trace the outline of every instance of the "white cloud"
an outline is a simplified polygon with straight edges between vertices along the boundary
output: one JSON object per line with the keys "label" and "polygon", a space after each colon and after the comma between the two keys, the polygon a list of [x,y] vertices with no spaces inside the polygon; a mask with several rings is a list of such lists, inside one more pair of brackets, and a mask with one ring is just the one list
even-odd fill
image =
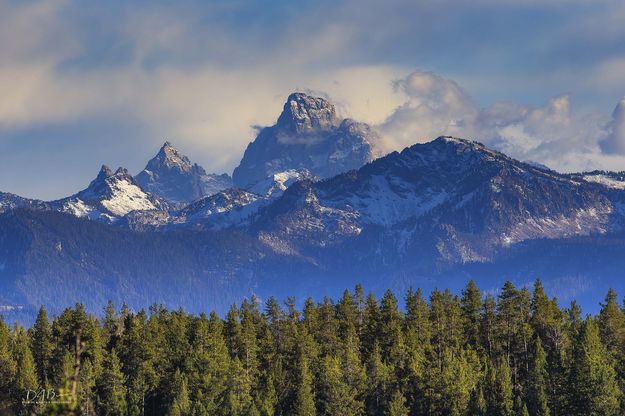
{"label": "white cloud", "polygon": [[[65,140],[65,146],[40,145],[39,154],[25,146],[18,151],[30,155],[21,159],[6,151],[0,164],[0,189],[30,194],[32,186],[7,177],[31,160],[32,177],[42,179],[38,189],[45,189],[48,197],[65,195],[83,185],[94,169],[75,171],[67,161],[48,156],[50,149],[65,149],[70,154],[84,154],[84,164],[97,167],[103,160],[90,141],[47,134],[47,127],[65,126],[83,134],[106,120],[111,130],[107,163],[138,169],[167,137],[210,171],[231,171],[255,133],[249,126],[273,124],[287,95],[294,90],[320,91],[335,101],[342,115],[378,125],[384,134],[383,149],[393,150],[446,133],[486,142],[519,158],[532,159],[561,169],[620,164],[620,155],[605,156],[600,147],[608,117],[574,112],[568,96],[556,96],[542,106],[498,102],[485,108],[476,103],[494,101],[491,97],[507,97],[554,95],[573,84],[611,94],[625,84],[622,58],[608,47],[591,60],[575,55],[575,62],[584,61],[583,71],[546,60],[552,56],[565,56],[579,26],[579,15],[563,26],[559,15],[568,0],[541,2],[480,0],[477,4],[449,0],[443,3],[393,0],[389,3],[344,1],[337,4],[325,0],[288,7],[270,7],[263,2],[200,3],[174,7],[164,3],[103,2],[88,7],[71,0],[17,2],[0,0],[0,142],[6,147],[11,135],[36,129],[32,144]],[[617,39],[623,28],[615,24],[625,11],[616,1],[606,0],[604,7],[589,13],[578,43],[593,46],[592,39]],[[514,13],[520,6],[529,11],[551,9],[554,18],[527,32],[523,13]],[[405,76],[417,62],[447,74],[463,69],[453,76],[471,88],[471,95],[458,84],[432,72],[418,72]],[[475,32],[475,25],[492,16],[499,23]],[[73,179],[59,183],[46,173],[52,170]],[[607,28],[595,24],[605,15],[614,16]],[[146,151],[138,155],[129,151],[128,141]],[[526,39],[518,49],[509,47],[510,38],[515,41]],[[540,77],[530,70],[540,61]],[[612,137],[619,131],[612,123]]]}
{"label": "white cloud", "polygon": [[609,133],[607,137],[601,143],[601,147],[606,153],[613,154],[625,155],[625,97],[618,104],[613,112],[612,119],[608,127]]}
{"label": "white cloud", "polygon": [[[593,113],[579,114],[572,112],[570,96],[563,95],[551,98],[543,106],[535,107],[511,103],[497,103],[481,109],[458,84],[435,74],[417,71],[394,83],[405,95],[406,99],[379,127],[383,135],[383,148],[394,149],[429,140],[440,135],[453,135],[480,141],[516,158],[543,163],[557,170],[570,171],[604,168],[604,163],[614,167],[625,160],[617,157],[607,157],[601,150],[600,143],[606,136],[607,117]],[[615,111],[610,142],[618,143],[621,152],[625,153],[625,103]]]}

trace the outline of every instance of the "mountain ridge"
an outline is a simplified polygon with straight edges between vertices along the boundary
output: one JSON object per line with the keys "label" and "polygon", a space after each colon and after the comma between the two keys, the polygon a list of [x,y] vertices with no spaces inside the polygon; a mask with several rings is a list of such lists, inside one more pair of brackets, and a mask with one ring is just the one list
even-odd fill
{"label": "mountain ridge", "polygon": [[[375,288],[378,281],[397,288],[482,274],[487,284],[498,285],[504,276],[533,279],[538,274],[547,282],[567,282],[577,290],[590,292],[625,266],[617,254],[625,245],[625,174],[601,171],[563,174],[532,163],[521,162],[472,140],[443,136],[426,143],[419,143],[374,160],[358,157],[333,176],[318,175],[304,167],[301,160],[284,157],[283,147],[278,146],[279,170],[246,187],[228,187],[188,202],[173,201],[149,190],[123,168],[114,171],[104,164],[87,188],[69,197],[47,203],[0,192],[0,283],[5,290],[0,305],[32,307],[35,303],[56,301],[36,288],[45,278],[69,294],[62,299],[79,299],[90,290],[117,299],[126,291],[138,307],[142,293],[171,305],[187,303],[190,308],[199,308],[203,301],[217,303],[219,309],[243,294],[279,294],[284,286],[322,296],[357,280]],[[288,104],[284,126],[267,127],[273,141],[277,130],[289,130],[303,140],[316,140],[310,133],[324,132],[323,138],[339,144],[344,137],[336,134],[352,122],[340,119],[326,101]],[[146,167],[180,173],[184,184],[193,184],[195,165],[167,141]],[[569,256],[576,266],[554,265],[553,261],[565,262]],[[121,247],[112,247],[118,237],[125,240]],[[198,292],[191,298],[184,290]],[[90,282],[81,289],[79,281]],[[150,291],[141,287],[150,283]]]}

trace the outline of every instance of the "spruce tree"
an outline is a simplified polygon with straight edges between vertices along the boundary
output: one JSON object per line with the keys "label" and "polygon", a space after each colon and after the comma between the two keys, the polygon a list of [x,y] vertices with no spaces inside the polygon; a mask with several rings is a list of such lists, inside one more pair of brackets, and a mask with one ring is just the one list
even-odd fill
{"label": "spruce tree", "polygon": [[13,353],[16,366],[16,370],[12,388],[14,400],[17,406],[15,406],[18,414],[24,414],[35,409],[33,405],[21,403],[26,399],[26,395],[28,391],[38,391],[38,382],[36,372],[36,368],[32,354],[29,345],[29,339],[24,329],[16,326],[14,330],[15,345]]}
{"label": "spruce tree", "polygon": [[2,318],[0,316],[0,411],[10,414],[10,409],[13,404],[12,389],[17,368],[16,363],[11,352],[11,334],[9,329]]}
{"label": "spruce tree", "polygon": [[394,377],[391,370],[382,360],[380,349],[376,341],[372,352],[368,358],[366,367],[367,381],[366,410],[368,415],[380,415],[386,407],[386,402],[388,399],[389,390]]}
{"label": "spruce tree", "polygon": [[513,389],[510,368],[506,360],[500,360],[499,365],[489,367],[487,378],[488,382],[487,407],[487,414],[490,416],[514,416],[514,406]]}
{"label": "spruce tree", "polygon": [[482,293],[477,286],[474,280],[470,280],[462,293],[461,302],[461,306],[464,323],[464,341],[475,349],[477,349],[480,344],[480,320],[482,308]]}
{"label": "spruce tree", "polygon": [[324,357],[322,364],[320,386],[320,407],[324,416],[333,416],[337,415],[346,416],[359,416],[363,414],[364,408],[363,403],[359,400],[358,393],[355,388],[348,383],[345,376],[341,361],[338,357],[329,355]]}
{"label": "spruce tree", "polygon": [[404,349],[402,327],[403,318],[398,306],[397,300],[392,291],[387,290],[381,300],[379,335],[378,340],[381,348],[382,358],[397,369],[401,367],[404,356]]}
{"label": "spruce tree", "polygon": [[225,401],[222,410],[225,410],[225,415],[232,416],[243,416],[249,411],[252,404],[251,385],[246,372],[241,362],[238,357],[234,357],[231,361],[229,369],[229,373]]}
{"label": "spruce tree", "polygon": [[409,416],[409,411],[406,405],[406,399],[403,394],[399,390],[395,390],[390,399],[386,410],[384,414],[386,416]]}
{"label": "spruce tree", "polygon": [[369,293],[365,302],[365,308],[363,313],[364,317],[361,344],[361,353],[363,357],[367,357],[371,352],[375,343],[380,335],[379,327],[381,322],[380,309],[377,301],[373,293]]}
{"label": "spruce tree", "polygon": [[468,414],[471,416],[485,416],[487,411],[487,405],[486,400],[484,396],[484,390],[481,381],[472,389],[468,407]]}
{"label": "spruce tree", "polygon": [[536,336],[534,341],[533,354],[533,358],[527,382],[527,396],[526,401],[528,410],[532,416],[549,416],[550,414],[547,400],[548,384],[547,357],[542,345],[540,338]]}
{"label": "spruce tree", "polygon": [[492,295],[488,294],[484,302],[481,318],[481,336],[482,344],[486,350],[489,358],[493,359],[496,352],[496,322],[497,318],[496,309],[496,303]]}
{"label": "spruce tree", "polygon": [[126,411],[127,407],[125,397],[124,376],[121,370],[121,364],[116,351],[113,349],[110,353],[105,356],[103,370],[96,384],[98,394],[97,399],[98,414],[105,416],[121,416],[126,415]]}
{"label": "spruce tree", "polygon": [[315,416],[316,414],[315,404],[313,392],[313,380],[309,365],[309,357],[306,355],[305,344],[298,347],[296,389],[295,402],[293,412],[293,416]]}
{"label": "spruce tree", "polygon": [[[605,298],[605,303],[603,303],[597,320],[600,332],[601,339],[607,349],[609,354],[614,361],[614,365],[621,387],[625,392],[625,312],[619,307],[616,294],[611,288]],[[625,411],[625,402],[623,411]]]}
{"label": "spruce tree", "polygon": [[177,370],[174,376],[174,384],[176,389],[175,394],[168,413],[171,416],[191,416],[191,409],[192,405],[189,396],[187,377],[178,370]]}
{"label": "spruce tree", "polygon": [[570,412],[571,416],[594,415],[603,415],[607,416],[619,414],[619,401],[622,394],[617,384],[615,371],[611,364],[610,359],[604,346],[601,341],[598,328],[592,317],[588,316],[585,321],[574,347],[572,367],[570,372],[569,393]]}
{"label": "spruce tree", "polygon": [[41,386],[46,386],[48,383],[50,361],[52,354],[51,331],[50,324],[46,309],[42,306],[39,310],[33,327],[32,344],[32,352],[37,370],[38,381]]}

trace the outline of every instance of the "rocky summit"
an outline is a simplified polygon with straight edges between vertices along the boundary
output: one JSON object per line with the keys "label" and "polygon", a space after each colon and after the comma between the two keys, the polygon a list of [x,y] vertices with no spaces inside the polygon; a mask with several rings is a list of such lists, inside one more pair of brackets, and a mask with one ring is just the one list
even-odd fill
{"label": "rocky summit", "polygon": [[212,195],[232,186],[232,178],[227,174],[209,174],[199,165],[191,162],[189,158],[181,153],[169,142],[165,142],[155,157],[148,162],[144,170],[139,173],[135,178],[141,186],[145,190],[174,203],[188,203],[203,197]]}
{"label": "rocky summit", "polygon": [[300,170],[304,169],[321,178],[326,178],[348,170],[355,169],[372,160],[372,142],[377,141],[377,133],[368,125],[348,119],[340,119],[337,115],[335,107],[324,98],[314,97],[301,93],[294,93],[289,96],[275,125],[263,128],[253,142],[249,144],[239,165],[233,172],[233,181],[236,186],[246,188],[272,175],[291,169]]}

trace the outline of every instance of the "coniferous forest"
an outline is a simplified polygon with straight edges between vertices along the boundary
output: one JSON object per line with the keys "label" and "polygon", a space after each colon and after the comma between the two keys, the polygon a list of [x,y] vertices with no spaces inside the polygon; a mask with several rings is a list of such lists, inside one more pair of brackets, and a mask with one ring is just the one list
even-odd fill
{"label": "coniferous forest", "polygon": [[118,310],[110,302],[100,319],[87,313],[79,303],[52,320],[42,307],[34,325],[28,329],[0,321],[0,414],[133,415],[285,415],[300,416],[323,415],[341,416],[362,415],[487,415],[491,416],[625,415],[625,308],[610,289],[597,316],[584,315],[575,302],[563,309],[555,298],[549,298],[539,280],[530,291],[507,282],[496,296],[483,294],[472,281],[460,294],[435,290],[426,298],[422,292],[410,290],[399,299],[389,290],[380,300],[359,286],[338,300],[324,299],[319,304],[308,298],[300,309],[293,298],[281,304],[272,297],[262,304],[256,299],[246,300],[239,306],[233,306],[225,317],[187,314],[182,310],[170,311],[158,306],[134,313],[122,305]]}

